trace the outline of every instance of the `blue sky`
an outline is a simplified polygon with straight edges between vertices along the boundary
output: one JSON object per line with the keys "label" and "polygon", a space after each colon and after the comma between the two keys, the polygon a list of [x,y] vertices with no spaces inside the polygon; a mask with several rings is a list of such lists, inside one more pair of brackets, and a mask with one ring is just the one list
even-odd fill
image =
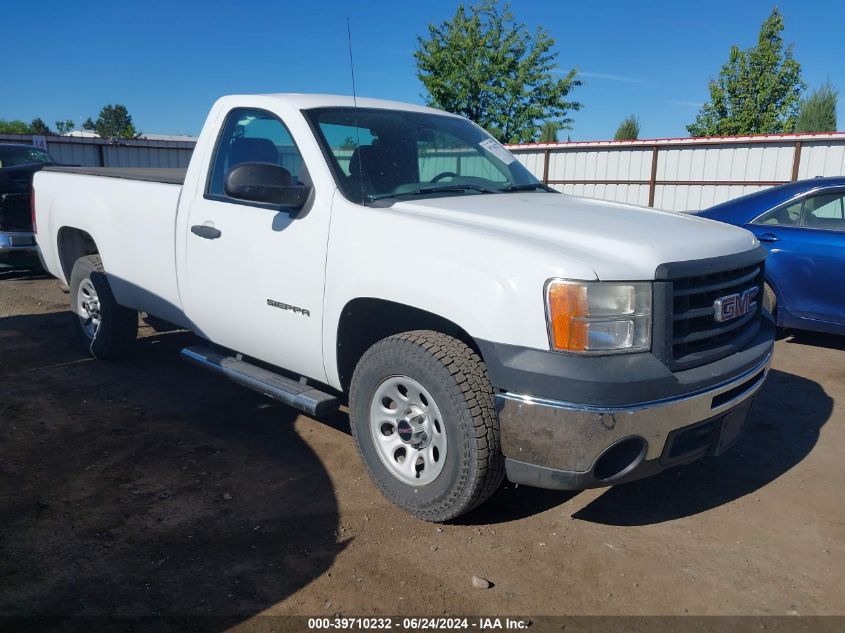
{"label": "blue sky", "polygon": [[[423,88],[416,78],[413,54],[417,36],[426,32],[426,24],[452,16],[458,1],[344,0],[243,0],[239,2],[208,0],[132,1],[0,0],[4,24],[3,47],[7,81],[0,91],[0,119],[41,117],[51,125],[55,120],[95,118],[102,104],[125,103],[143,133],[198,134],[207,110],[216,97],[228,93],[291,92],[351,93],[346,36],[346,16],[351,17],[358,95],[423,103]],[[685,128],[708,96],[707,82],[727,59],[730,45],[751,46],[773,2],[744,0],[697,2],[566,2],[551,0],[515,0],[511,5],[518,19],[532,28],[541,24],[556,39],[561,69],[578,68],[584,84],[570,95],[585,107],[574,115],[573,141],[611,138],[619,122],[630,113],[641,118],[641,138],[687,136]],[[845,2],[787,0],[776,3],[786,16],[785,41],[792,42],[806,82],[813,88],[828,77],[842,93],[838,111],[840,129],[845,128],[845,48],[842,31],[845,20]]]}

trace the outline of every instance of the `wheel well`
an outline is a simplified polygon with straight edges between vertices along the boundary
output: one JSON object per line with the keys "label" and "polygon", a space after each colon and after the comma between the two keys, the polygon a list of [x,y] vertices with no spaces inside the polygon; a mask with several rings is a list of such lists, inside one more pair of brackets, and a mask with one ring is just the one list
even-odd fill
{"label": "wheel well", "polygon": [[349,302],[342,312],[338,328],[336,345],[339,377],[344,391],[348,390],[355,367],[367,349],[377,342],[391,335],[412,330],[433,330],[455,337],[466,344],[481,356],[479,348],[473,338],[457,324],[435,314],[407,305],[376,298],[359,298]]}
{"label": "wheel well", "polygon": [[91,235],[80,229],[69,227],[63,227],[58,231],[57,243],[59,259],[66,280],[69,282],[72,269],[76,261],[85,255],[98,254],[99,251],[95,242]]}

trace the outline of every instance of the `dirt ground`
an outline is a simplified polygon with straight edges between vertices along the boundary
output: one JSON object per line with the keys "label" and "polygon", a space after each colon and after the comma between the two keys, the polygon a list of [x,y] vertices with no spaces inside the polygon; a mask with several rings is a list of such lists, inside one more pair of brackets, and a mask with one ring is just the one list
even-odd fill
{"label": "dirt ground", "polygon": [[[640,614],[845,615],[845,339],[800,333],[778,341],[773,371],[755,405],[750,427],[737,445],[725,455],[630,484],[579,493],[549,492],[507,485],[483,508],[455,523],[439,526],[415,520],[388,504],[369,481],[357,456],[345,413],[316,421],[181,361],[177,352],[194,338],[186,333],[161,333],[144,324],[137,356],[122,362],[91,361],[78,350],[70,333],[66,298],[53,279],[9,268],[0,270],[0,616],[225,616],[242,625],[263,614],[332,615],[529,615]],[[471,587],[473,574],[489,579],[495,586],[485,590]]]}

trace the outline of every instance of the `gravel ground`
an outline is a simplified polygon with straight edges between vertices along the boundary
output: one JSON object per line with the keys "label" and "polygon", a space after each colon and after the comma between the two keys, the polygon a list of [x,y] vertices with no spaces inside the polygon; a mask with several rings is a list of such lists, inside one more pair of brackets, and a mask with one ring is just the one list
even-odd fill
{"label": "gravel ground", "polygon": [[[384,502],[366,476],[350,436],[345,413],[317,421],[179,361],[178,350],[195,339],[188,333],[158,332],[144,323],[137,356],[122,362],[92,361],[77,349],[68,325],[67,299],[54,280],[30,272],[0,268],[0,616],[197,616],[225,616],[244,627],[261,614],[356,615],[684,615],[845,615],[845,339],[798,333],[779,341],[771,376],[756,402],[748,431],[729,453],[631,484],[579,493],[549,492],[507,485],[481,509],[457,522],[437,527],[414,519]],[[473,575],[491,581],[490,589],[474,588]]]}

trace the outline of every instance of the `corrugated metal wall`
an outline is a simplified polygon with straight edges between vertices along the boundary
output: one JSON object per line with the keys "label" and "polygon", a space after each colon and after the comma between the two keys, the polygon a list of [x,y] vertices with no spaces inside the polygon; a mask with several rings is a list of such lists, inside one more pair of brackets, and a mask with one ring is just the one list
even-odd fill
{"label": "corrugated metal wall", "polygon": [[539,178],[566,193],[680,211],[700,209],[764,188],[792,180],[822,176],[845,175],[845,133],[788,135],[577,143],[520,145],[508,146],[519,161]]}
{"label": "corrugated metal wall", "polygon": [[91,166],[100,166],[100,153],[97,146],[92,143],[88,143],[70,142],[66,143],[50,142],[48,137],[48,143],[47,150],[58,163],[68,165]]}
{"label": "corrugated metal wall", "polygon": [[[79,166],[187,168],[195,143],[186,141],[152,140],[122,140],[112,141],[107,139],[58,136],[47,136],[47,150],[59,164]],[[0,143],[19,143],[28,145],[32,144],[32,135],[0,134]]]}
{"label": "corrugated metal wall", "polygon": [[193,149],[193,144],[189,147],[176,147],[156,145],[112,145],[103,147],[105,166],[126,167],[187,168]]}
{"label": "corrugated metal wall", "polygon": [[[519,161],[539,178],[566,193],[680,211],[699,209],[770,186],[792,180],[821,176],[845,175],[845,133],[830,134],[762,136],[521,145],[509,146]],[[51,136],[47,140],[47,149],[59,163],[71,165],[118,167],[188,167],[194,142],[170,140],[120,140]],[[484,161],[474,160],[472,153],[436,149],[420,161],[421,178],[426,181],[438,173],[452,171],[484,177],[496,177],[484,172]],[[0,134],[0,141],[31,144],[32,136]],[[298,159],[281,152],[293,174],[298,172]],[[347,168],[351,150],[338,156],[343,168]]]}

